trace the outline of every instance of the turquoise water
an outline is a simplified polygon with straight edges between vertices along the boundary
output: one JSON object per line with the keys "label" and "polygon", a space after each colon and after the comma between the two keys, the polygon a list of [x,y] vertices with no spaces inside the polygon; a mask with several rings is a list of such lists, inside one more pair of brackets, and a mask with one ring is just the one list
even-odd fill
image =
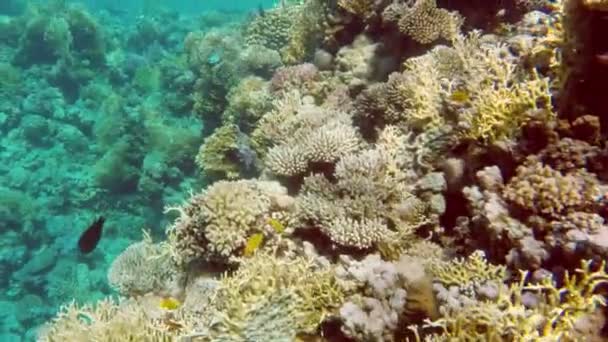
{"label": "turquoise water", "polygon": [[[37,327],[54,315],[60,305],[73,299],[79,302],[91,301],[112,294],[106,280],[106,272],[112,259],[129,244],[141,238],[142,229],[150,230],[154,236],[161,236],[169,218],[162,213],[165,206],[180,203],[192,188],[198,188],[206,184],[192,161],[202,141],[202,122],[192,114],[188,92],[192,80],[175,80],[188,69],[182,60],[184,36],[192,30],[207,30],[243,20],[253,10],[270,2],[180,1],[177,7],[173,1],[101,1],[71,2],[67,5],[59,1],[31,1],[32,9],[26,10],[26,1],[5,1],[0,2],[0,341],[33,341]],[[107,218],[103,238],[95,251],[86,256],[77,251],[77,241],[81,232],[100,214]]]}

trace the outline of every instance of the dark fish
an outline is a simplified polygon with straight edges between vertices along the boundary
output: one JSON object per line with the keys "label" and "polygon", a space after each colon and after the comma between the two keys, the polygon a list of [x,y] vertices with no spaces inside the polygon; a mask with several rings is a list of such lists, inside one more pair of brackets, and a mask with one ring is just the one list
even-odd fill
{"label": "dark fish", "polygon": [[94,250],[98,243],[101,237],[105,218],[102,216],[92,223],[82,234],[79,239],[78,244],[80,250],[83,254],[87,254]]}
{"label": "dark fish", "polygon": [[265,17],[265,13],[266,14],[264,9],[261,3],[260,5],[259,3],[258,8],[258,15],[261,17]]}

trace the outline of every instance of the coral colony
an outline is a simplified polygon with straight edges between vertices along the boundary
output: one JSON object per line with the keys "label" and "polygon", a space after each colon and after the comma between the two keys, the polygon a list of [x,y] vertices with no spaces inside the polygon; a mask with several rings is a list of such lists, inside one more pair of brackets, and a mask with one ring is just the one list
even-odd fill
{"label": "coral colony", "polygon": [[[453,1],[431,0],[291,0],[267,8],[252,4],[247,12],[206,12],[193,19],[168,11],[143,15],[127,28],[115,17],[58,1],[28,8],[26,14],[0,18],[2,95],[29,92],[19,110],[0,107],[0,131],[39,149],[50,144],[47,137],[56,135],[67,151],[79,156],[92,148],[100,154],[78,158],[88,174],[63,195],[73,208],[93,208],[70,229],[54,218],[55,232],[42,235],[23,252],[22,266],[6,262],[11,274],[3,283],[16,311],[48,302],[65,304],[51,314],[20,314],[5,336],[44,341],[285,341],[603,341],[607,339],[608,251],[608,107],[604,93],[608,86],[608,0],[559,0]],[[37,195],[1,185],[0,216],[32,238],[40,221],[26,202]],[[106,216],[105,233],[97,248],[57,272],[57,264],[92,217]],[[2,231],[3,245],[21,245],[18,237]],[[44,87],[28,80],[40,74]],[[144,219],[119,219],[120,214]],[[18,149],[0,151],[17,156]]]}

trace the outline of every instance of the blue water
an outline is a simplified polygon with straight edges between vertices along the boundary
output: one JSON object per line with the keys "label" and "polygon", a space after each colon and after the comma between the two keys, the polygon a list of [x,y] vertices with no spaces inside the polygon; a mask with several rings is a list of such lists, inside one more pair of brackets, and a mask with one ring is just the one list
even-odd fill
{"label": "blue water", "polygon": [[[120,0],[71,2],[82,6],[75,7],[56,1],[31,1],[39,10],[24,12],[27,2],[16,0],[1,0],[0,5],[0,341],[33,341],[38,326],[52,317],[61,304],[74,300],[84,303],[113,294],[106,281],[107,268],[114,257],[132,242],[141,239],[143,229],[149,229],[154,237],[161,237],[171,217],[163,214],[164,206],[180,203],[191,189],[198,189],[206,183],[193,161],[202,140],[203,121],[192,114],[190,94],[176,86],[178,76],[188,72],[186,65],[179,60],[183,57],[183,41],[187,33],[241,21],[261,6],[271,6],[273,1],[128,1]],[[81,233],[100,215],[107,218],[101,241],[92,253],[84,255],[77,250],[77,241]]]}

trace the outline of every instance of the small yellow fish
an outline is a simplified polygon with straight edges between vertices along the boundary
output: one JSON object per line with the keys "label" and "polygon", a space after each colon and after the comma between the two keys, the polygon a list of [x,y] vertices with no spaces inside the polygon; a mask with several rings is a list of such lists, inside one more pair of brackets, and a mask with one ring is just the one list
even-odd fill
{"label": "small yellow fish", "polygon": [[275,231],[276,233],[280,234],[284,232],[285,230],[285,226],[278,220],[274,218],[269,218],[268,223]]}
{"label": "small yellow fish", "polygon": [[182,303],[178,300],[174,298],[170,297],[164,297],[160,299],[159,307],[166,310],[174,310],[180,307]]}
{"label": "small yellow fish", "polygon": [[464,90],[456,90],[451,94],[450,98],[452,101],[459,102],[464,102],[468,101],[470,97],[468,92]]}
{"label": "small yellow fish", "polygon": [[248,257],[253,255],[254,252],[259,248],[263,241],[264,237],[265,236],[261,233],[256,233],[251,236],[247,241],[243,252],[243,255]]}

